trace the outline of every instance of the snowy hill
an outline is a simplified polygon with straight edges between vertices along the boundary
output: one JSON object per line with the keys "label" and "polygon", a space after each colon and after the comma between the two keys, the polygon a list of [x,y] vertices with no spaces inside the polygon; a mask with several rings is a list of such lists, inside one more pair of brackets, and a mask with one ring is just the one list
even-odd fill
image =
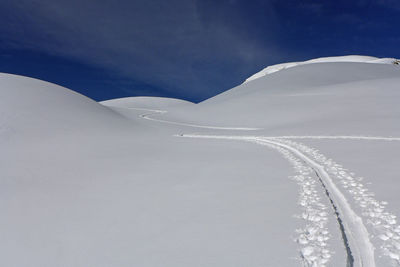
{"label": "snowy hill", "polygon": [[[355,135],[359,134],[374,135],[400,135],[400,124],[393,123],[393,119],[399,116],[398,100],[399,94],[398,85],[400,81],[400,69],[397,65],[356,63],[320,63],[304,65],[274,73],[236,87],[195,106],[188,107],[191,112],[171,112],[181,120],[228,126],[241,126],[263,128],[271,134],[285,135],[289,132],[293,134],[310,135],[330,134],[341,135]],[[371,124],[376,126],[371,128]]]}
{"label": "snowy hill", "polygon": [[400,135],[400,87],[400,67],[391,63],[393,59],[379,59],[371,57],[346,56],[273,66],[254,79],[199,104],[168,98],[140,97],[111,100],[98,103],[62,87],[33,79],[0,73],[0,210],[2,217],[0,224],[0,266],[228,266],[400,266],[400,226],[396,216],[400,215],[399,179]]}
{"label": "snowy hill", "polygon": [[0,98],[1,100],[0,111],[2,122],[2,130],[14,133],[18,135],[23,134],[31,139],[35,136],[42,138],[47,135],[51,136],[68,133],[72,131],[96,131],[100,132],[109,129],[111,125],[117,125],[125,127],[126,121],[124,120],[114,112],[90,99],[65,88],[53,84],[30,78],[7,74],[0,74]]}

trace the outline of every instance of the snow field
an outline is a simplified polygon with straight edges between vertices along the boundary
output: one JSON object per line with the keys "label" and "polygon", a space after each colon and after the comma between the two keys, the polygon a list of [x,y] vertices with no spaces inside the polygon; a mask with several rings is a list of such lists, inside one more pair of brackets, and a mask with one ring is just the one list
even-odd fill
{"label": "snow field", "polygon": [[[163,266],[297,266],[366,266],[400,266],[400,227],[396,216],[398,212],[398,150],[396,141],[400,141],[398,90],[400,69],[392,64],[394,59],[379,59],[372,57],[350,56],[320,59],[272,66],[268,70],[280,72],[232,89],[199,104],[174,99],[151,97],[137,97],[105,101],[100,104],[60,86],[14,75],[0,74],[0,153],[2,201],[0,207],[3,217],[0,228],[2,239],[1,265],[8,266]],[[193,130],[199,134],[176,136],[247,141],[243,143],[180,139],[171,136]],[[360,177],[335,162],[342,162],[367,178]],[[359,152],[367,141],[374,144]],[[311,143],[306,147],[296,139]],[[334,152],[333,160],[325,155]],[[324,147],[319,151],[312,147]],[[349,145],[343,150],[341,144]]]}

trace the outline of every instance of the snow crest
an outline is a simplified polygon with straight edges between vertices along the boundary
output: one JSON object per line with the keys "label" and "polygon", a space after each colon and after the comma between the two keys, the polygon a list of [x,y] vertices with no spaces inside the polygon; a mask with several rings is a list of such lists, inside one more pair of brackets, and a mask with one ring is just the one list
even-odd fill
{"label": "snow crest", "polygon": [[308,64],[319,63],[347,62],[360,63],[365,63],[388,64],[400,64],[400,60],[393,58],[379,58],[368,56],[351,55],[347,56],[325,57],[313,59],[301,62],[292,62],[273,65],[269,66],[265,68],[259,72],[251,76],[244,81],[243,84],[248,82],[282,70],[294,67]]}

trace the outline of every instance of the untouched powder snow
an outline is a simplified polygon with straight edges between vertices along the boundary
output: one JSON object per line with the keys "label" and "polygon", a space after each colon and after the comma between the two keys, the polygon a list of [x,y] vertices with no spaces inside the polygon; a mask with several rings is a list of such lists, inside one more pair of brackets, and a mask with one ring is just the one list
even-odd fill
{"label": "untouched powder snow", "polygon": [[255,79],[198,104],[175,99],[151,97],[136,97],[111,100],[99,103],[65,88],[39,80],[8,74],[0,74],[0,235],[0,266],[52,267],[57,266],[175,267],[198,266],[380,266],[400,266],[400,226],[398,220],[400,213],[399,179],[400,137],[400,68],[389,59],[354,56],[310,60],[307,64],[284,65],[281,71]]}
{"label": "untouched powder snow", "polygon": [[126,120],[110,109],[94,101],[75,92],[53,84],[35,79],[8,74],[0,74],[0,128],[3,135],[7,133],[12,138],[16,138],[15,135],[32,139],[44,139],[48,137],[62,136],[78,132],[95,132],[99,134],[107,132],[112,128],[119,129],[130,128]]}
{"label": "untouched powder snow", "polygon": [[302,65],[317,63],[322,63],[345,62],[371,63],[384,64],[399,64],[399,60],[394,58],[379,58],[368,56],[350,55],[348,56],[324,57],[310,60],[302,62],[292,62],[273,65],[265,68],[259,72],[253,75],[246,79],[244,83],[246,83],[264,76],[273,73],[286,69]]}

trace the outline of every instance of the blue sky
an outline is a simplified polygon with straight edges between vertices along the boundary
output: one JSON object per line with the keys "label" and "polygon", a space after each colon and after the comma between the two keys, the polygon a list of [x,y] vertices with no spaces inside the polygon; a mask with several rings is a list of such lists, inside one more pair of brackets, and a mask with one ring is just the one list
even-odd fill
{"label": "blue sky", "polygon": [[175,97],[198,102],[240,84],[244,79],[268,65],[290,61],[298,61],[324,56],[355,54],[400,58],[400,1],[394,0],[335,0],[308,1],[280,0],[167,0],[15,0],[0,2],[0,71],[33,77],[60,84],[97,100],[140,95]]}

